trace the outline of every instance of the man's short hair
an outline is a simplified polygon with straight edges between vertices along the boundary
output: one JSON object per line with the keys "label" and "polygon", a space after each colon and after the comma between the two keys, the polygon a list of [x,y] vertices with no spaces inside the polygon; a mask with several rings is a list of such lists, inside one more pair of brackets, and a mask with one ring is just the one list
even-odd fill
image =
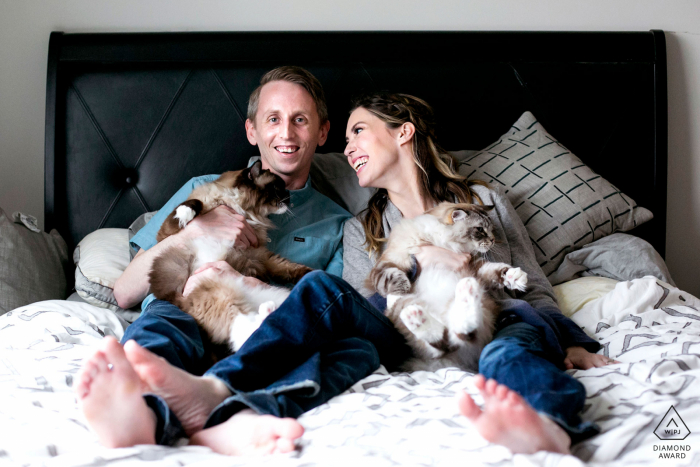
{"label": "man's short hair", "polygon": [[260,85],[251,93],[248,104],[247,117],[253,123],[257,113],[261,89],[267,83],[275,81],[285,81],[300,85],[311,95],[317,107],[317,111],[320,119],[320,124],[324,124],[328,119],[327,105],[321,84],[315,76],[305,69],[297,66],[283,66],[274,69],[268,72],[261,78]]}

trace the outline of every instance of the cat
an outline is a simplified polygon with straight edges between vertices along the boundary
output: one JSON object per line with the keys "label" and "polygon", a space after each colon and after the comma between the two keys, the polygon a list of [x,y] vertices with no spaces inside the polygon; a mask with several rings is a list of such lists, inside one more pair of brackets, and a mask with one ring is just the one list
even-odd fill
{"label": "cat", "polygon": [[246,170],[226,172],[214,181],[195,188],[186,201],[181,204],[166,218],[155,239],[159,242],[183,229],[191,220],[221,205],[225,205],[244,216],[256,235],[259,247],[243,249],[234,248],[233,242],[222,242],[204,236],[187,242],[185,248],[171,247],[155,258],[149,275],[151,290],[158,299],[169,301],[191,315],[208,334],[214,344],[227,344],[234,353],[259,326],[263,320],[285,300],[290,293],[289,289],[265,284],[258,287],[246,285],[243,277],[220,276],[200,282],[187,296],[183,296],[184,285],[192,273],[205,263],[224,260],[244,276],[251,276],[266,282],[273,280],[283,284],[295,284],[312,268],[289,261],[269,251],[266,247],[268,241],[267,232],[273,225],[267,215],[285,213],[288,209],[284,202],[288,195],[283,180],[268,170],[263,170],[259,160]]}
{"label": "cat", "polygon": [[[494,207],[444,202],[414,219],[405,219],[392,230],[385,249],[368,277],[367,287],[378,292],[387,298],[386,315],[406,338],[413,351],[414,357],[405,362],[402,369],[407,371],[426,370],[432,371],[453,365],[466,370],[477,371],[480,351],[492,340],[496,320],[500,308],[489,292],[498,286],[524,292],[527,284],[527,274],[519,268],[515,268],[507,264],[487,262],[477,256],[490,250],[495,243],[493,225],[487,213]],[[421,270],[413,285],[407,276],[413,265],[412,256],[424,245],[432,245],[471,256],[465,271],[455,271],[439,266],[430,266]]]}

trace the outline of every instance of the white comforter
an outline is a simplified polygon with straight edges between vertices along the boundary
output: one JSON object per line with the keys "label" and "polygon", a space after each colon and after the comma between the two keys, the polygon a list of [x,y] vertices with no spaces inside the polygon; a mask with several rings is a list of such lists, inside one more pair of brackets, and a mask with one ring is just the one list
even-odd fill
{"label": "white comforter", "polygon": [[[85,304],[61,301],[46,301],[23,307],[0,317],[0,463],[57,466],[96,466],[138,463],[151,467],[185,465],[383,466],[396,465],[533,465],[544,466],[607,465],[700,465],[700,379],[700,304],[699,300],[651,277],[619,283],[613,291],[583,308],[572,318],[604,346],[602,352],[625,363],[619,365],[571,373],[586,386],[588,398],[582,417],[600,424],[603,433],[574,447],[573,457],[544,453],[528,456],[511,454],[507,449],[486,443],[462,416],[457,415],[454,394],[461,388],[475,394],[470,374],[455,369],[389,375],[382,369],[354,386],[349,391],[299,418],[306,430],[296,453],[257,459],[227,458],[200,447],[183,446],[176,448],[149,446],[112,450],[100,447],[86,426],[71,390],[73,377],[93,346],[107,333],[121,338],[124,324],[110,312]],[[673,405],[691,433],[682,441],[660,441],[653,432]],[[660,459],[660,446],[672,446],[677,457]]]}

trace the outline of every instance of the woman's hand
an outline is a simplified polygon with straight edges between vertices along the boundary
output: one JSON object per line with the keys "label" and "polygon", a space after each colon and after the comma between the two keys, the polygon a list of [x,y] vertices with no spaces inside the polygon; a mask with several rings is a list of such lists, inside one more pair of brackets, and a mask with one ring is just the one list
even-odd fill
{"label": "woman's hand", "polygon": [[467,268],[471,260],[471,255],[467,254],[461,254],[439,247],[431,245],[419,247],[419,251],[415,255],[417,261],[422,269],[431,266],[440,266],[452,270],[458,271]]}
{"label": "woman's hand", "polygon": [[566,369],[572,369],[576,368],[585,370],[596,367],[601,367],[614,364],[619,364],[620,362],[603,355],[590,353],[582,347],[578,346],[574,346],[566,349],[566,356],[564,362]]}

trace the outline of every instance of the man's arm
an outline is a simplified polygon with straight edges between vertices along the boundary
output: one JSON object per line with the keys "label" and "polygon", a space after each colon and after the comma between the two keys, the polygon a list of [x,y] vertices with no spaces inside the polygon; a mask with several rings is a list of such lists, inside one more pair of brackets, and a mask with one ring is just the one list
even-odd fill
{"label": "man's arm", "polygon": [[120,308],[127,309],[137,305],[148,295],[150,287],[149,275],[154,259],[162,252],[171,246],[175,246],[182,245],[182,238],[180,234],[169,237],[147,250],[140,249],[133,259],[122,274],[115,283],[114,288],[114,295]]}

